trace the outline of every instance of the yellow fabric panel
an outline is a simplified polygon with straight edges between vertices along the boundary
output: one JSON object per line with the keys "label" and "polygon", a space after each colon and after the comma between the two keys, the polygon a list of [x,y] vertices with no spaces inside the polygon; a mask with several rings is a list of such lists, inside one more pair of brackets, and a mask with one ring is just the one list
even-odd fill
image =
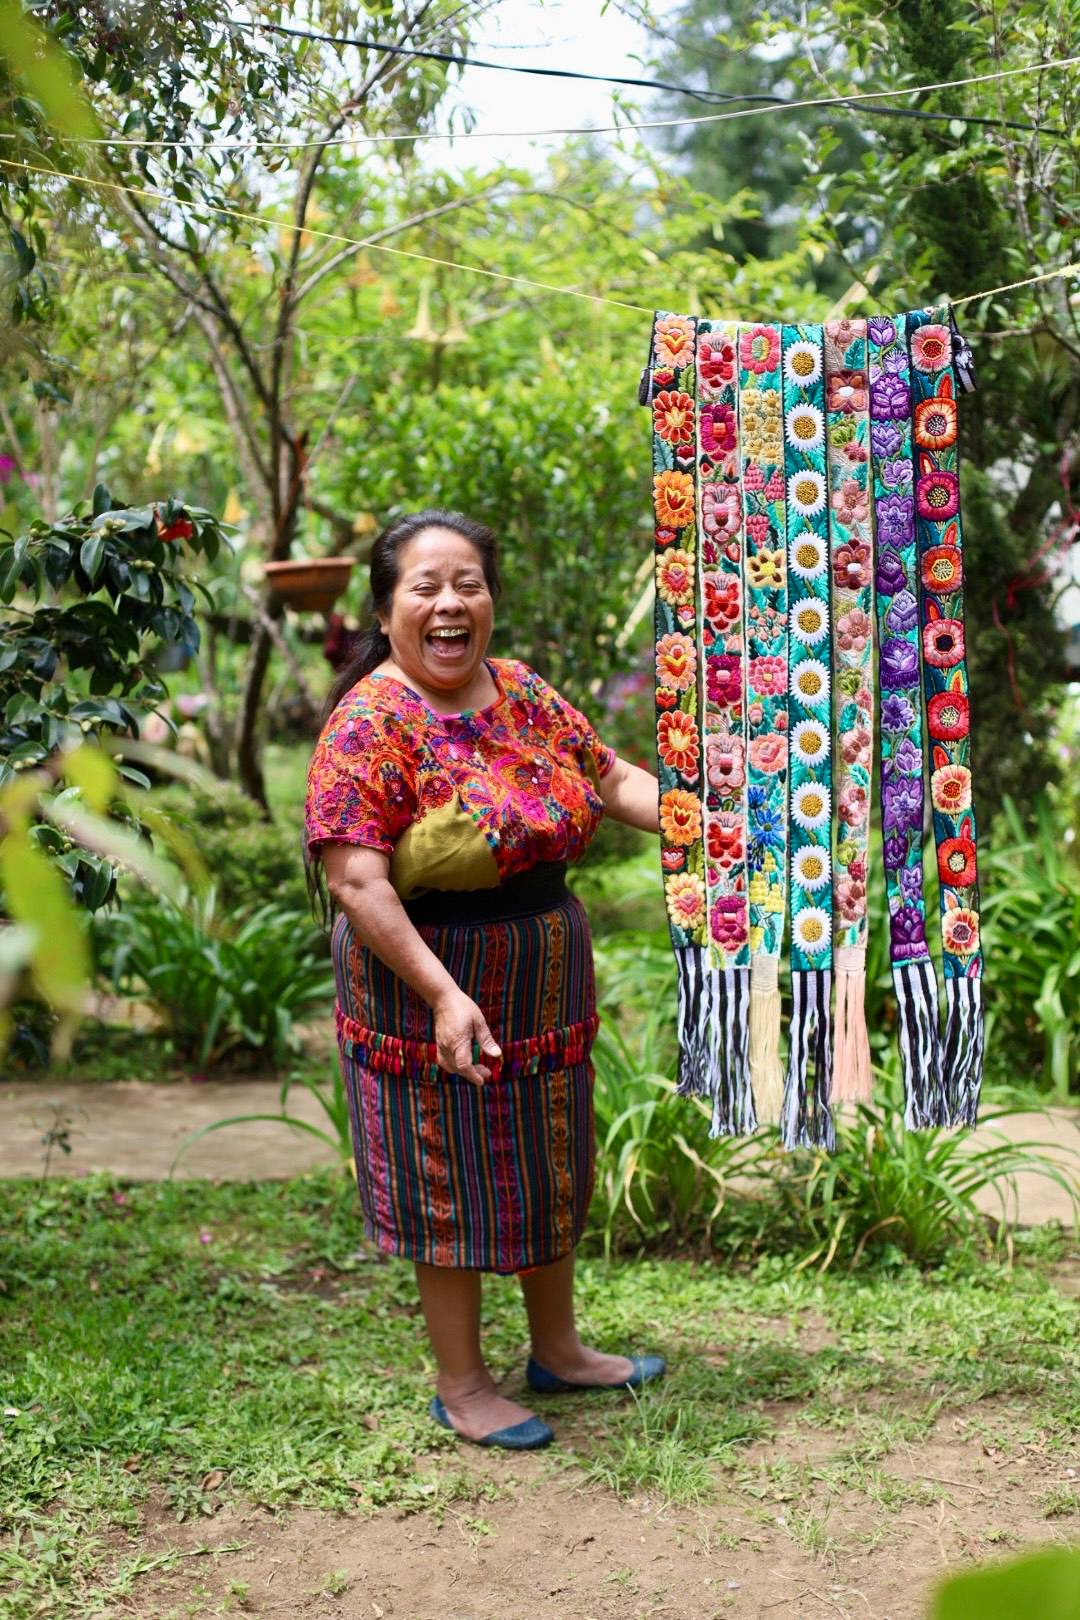
{"label": "yellow fabric panel", "polygon": [[389,875],[391,883],[401,899],[406,900],[425,889],[462,890],[496,888],[501,880],[494,852],[482,830],[462,806],[459,794],[455,791],[452,798],[444,804],[426,813],[420,821],[410,824],[397,842],[390,862]]}

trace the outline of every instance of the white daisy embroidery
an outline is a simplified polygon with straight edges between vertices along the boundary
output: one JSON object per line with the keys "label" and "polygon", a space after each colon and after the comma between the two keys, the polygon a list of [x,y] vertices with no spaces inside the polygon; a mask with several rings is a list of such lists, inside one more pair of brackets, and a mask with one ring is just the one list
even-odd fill
{"label": "white daisy embroidery", "polygon": [[823,603],[813,600],[808,600],[797,604],[792,608],[790,617],[791,635],[806,646],[814,646],[826,636],[828,631],[828,617]]}
{"label": "white daisy embroidery", "polygon": [[817,846],[805,846],[795,852],[791,862],[793,878],[806,893],[813,893],[823,888],[829,881],[831,874],[831,862],[829,852],[826,848]]}
{"label": "white daisy embroidery", "polygon": [[819,380],[822,370],[822,353],[820,345],[804,340],[800,340],[790,345],[784,356],[783,367],[785,375],[790,384],[795,387],[810,387]]}
{"label": "white daisy embroidery", "polygon": [[788,445],[797,450],[810,452],[818,449],[824,444],[824,420],[822,410],[811,404],[797,404],[788,409],[785,415],[785,435]]}
{"label": "white daisy embroidery", "polygon": [[829,758],[830,734],[828,728],[815,719],[807,719],[798,723],[792,733],[792,746],[795,756],[805,765],[814,766]]}
{"label": "white daisy embroidery", "polygon": [[826,666],[817,659],[806,659],[794,665],[791,671],[790,688],[800,701],[809,706],[815,706],[828,700],[830,685],[830,674]]}
{"label": "white daisy embroidery", "polygon": [[825,543],[822,539],[810,532],[796,538],[791,545],[788,558],[789,566],[794,573],[808,582],[820,577],[826,570],[828,560]]}
{"label": "white daisy embroidery", "polygon": [[794,943],[806,954],[812,956],[821,954],[828,948],[831,938],[831,918],[826,911],[818,907],[808,907],[799,913],[792,921]]}
{"label": "white daisy embroidery", "polygon": [[824,510],[826,502],[826,486],[824,476],[814,469],[807,469],[789,476],[787,483],[787,496],[790,510],[803,517],[814,517]]}
{"label": "white daisy embroidery", "polygon": [[831,801],[828,788],[815,782],[802,783],[793,791],[791,799],[791,817],[807,832],[813,831],[827,824],[830,815]]}

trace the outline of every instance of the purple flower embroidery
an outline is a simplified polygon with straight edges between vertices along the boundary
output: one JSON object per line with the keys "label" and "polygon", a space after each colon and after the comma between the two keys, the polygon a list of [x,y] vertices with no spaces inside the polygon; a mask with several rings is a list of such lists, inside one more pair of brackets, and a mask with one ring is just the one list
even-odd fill
{"label": "purple flower embroidery", "polygon": [[894,771],[904,776],[917,776],[921,774],[922,766],[922,752],[909,737],[904,737],[894,751],[891,762]]}
{"label": "purple flower embroidery", "polygon": [[868,320],[868,331],[871,342],[875,345],[882,348],[886,347],[894,342],[896,337],[896,332],[894,324],[889,318],[881,316],[874,316]]}
{"label": "purple flower embroidery", "polygon": [[878,534],[881,544],[901,549],[911,544],[914,534],[914,502],[912,497],[897,494],[884,497],[876,503]]}
{"label": "purple flower embroidery", "polygon": [[883,855],[885,867],[894,871],[901,868],[905,865],[907,856],[907,840],[898,834],[891,834],[883,840]]}
{"label": "purple flower embroidery", "polygon": [[914,718],[914,711],[908,699],[896,693],[891,693],[885,698],[881,712],[881,724],[884,730],[895,732],[905,732],[912,726]]}
{"label": "purple flower embroidery", "polygon": [[870,409],[872,418],[879,421],[901,421],[907,418],[910,413],[910,392],[907,384],[894,375],[886,375],[871,385]]}
{"label": "purple flower embroidery", "polygon": [[906,578],[903,566],[895,551],[881,550],[878,555],[876,570],[876,587],[879,595],[893,595],[905,588]]}
{"label": "purple flower embroidery", "polygon": [[880,457],[895,456],[901,447],[902,437],[898,428],[891,422],[881,422],[873,421],[871,425],[871,444],[874,454]]}
{"label": "purple flower embroidery", "polygon": [[893,488],[906,488],[911,486],[913,474],[911,462],[903,458],[899,458],[885,461],[880,469],[881,480],[886,485]]}
{"label": "purple flower embroidery", "polygon": [[921,899],[923,890],[923,874],[921,868],[917,866],[906,867],[902,870],[900,878],[901,890],[905,902],[917,902]]}
{"label": "purple flower embroidery", "polygon": [[917,646],[901,638],[891,637],[883,642],[880,654],[880,679],[882,686],[895,690],[914,686],[918,683],[919,665]]}
{"label": "purple flower embroidery", "polygon": [[883,778],[883,827],[888,831],[904,833],[921,825],[922,819],[923,795],[921,779],[896,778],[891,773]]}
{"label": "purple flower embroidery", "polygon": [[885,617],[886,626],[891,632],[902,635],[914,628],[918,619],[918,606],[915,596],[906,588],[896,593]]}
{"label": "purple flower embroidery", "polygon": [[904,904],[890,918],[892,953],[894,960],[906,959],[925,955],[925,943],[924,920],[920,909],[916,905]]}

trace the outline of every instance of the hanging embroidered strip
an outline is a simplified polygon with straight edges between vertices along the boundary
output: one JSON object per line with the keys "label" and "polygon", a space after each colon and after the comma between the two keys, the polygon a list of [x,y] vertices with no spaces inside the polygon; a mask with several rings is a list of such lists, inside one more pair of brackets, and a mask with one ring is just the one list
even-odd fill
{"label": "hanging embroidered strip", "polygon": [[831,1000],[832,980],[832,728],[830,698],[830,609],[828,519],[829,506],[825,464],[825,398],[822,327],[786,325],[782,328],[789,622],[789,707],[791,959],[792,1011],[782,1124],[784,1145],[832,1145],[833,1131],[829,1106],[832,1054]]}
{"label": "hanging embroidered strip", "polygon": [[750,1077],[757,1118],[763,1122],[780,1120],[784,1086],[780,1057],[781,1003],[779,985],[779,962],[785,915],[787,848],[787,723],[788,653],[785,491],[781,379],[781,337],[779,327],[758,324],[739,328],[739,450],[743,499],[748,671],[748,747],[746,759],[751,973],[750,1034]]}
{"label": "hanging embroidered strip", "polygon": [[699,1095],[709,1090],[709,1069],[714,1062],[707,972],[703,862],[697,635],[698,598],[697,557],[695,319],[666,313],[655,316],[650,357],[649,399],[653,418],[653,502],[655,521],[655,695],[661,849],[669,927],[678,973],[679,1092]]}
{"label": "hanging embroidered strip", "polygon": [[832,1094],[833,1101],[869,1101],[871,1097],[870,1047],[865,1012],[868,852],[871,795],[873,603],[873,553],[869,481],[869,405],[865,319],[842,319],[824,323],[833,629],[832,648],[835,730],[833,770],[836,828],[836,876],[832,893],[834,975],[836,992]]}
{"label": "hanging embroidered strip", "polygon": [[[678,971],[679,1091],[712,1100],[712,1134],[744,1134],[761,1122],[780,1123],[785,1146],[833,1146],[833,1103],[869,1100],[871,1071],[864,1001],[875,671],[880,688],[879,762],[885,894],[908,1128],[975,1122],[983,1056],[982,977],[963,597],[963,539],[959,500],[956,396],[974,385],[969,352],[947,312],[933,309],[905,315],[836,320],[822,326],[724,323],[659,313],[640,398],[652,407],[656,607],[656,728],[665,898]],[[928,771],[938,871],[946,1000],[944,1037],[926,931],[923,824]],[[786,1077],[780,1061],[780,964],[790,883],[792,1011]]]}
{"label": "hanging embroidered strip", "polygon": [[745,649],[742,568],[743,525],[739,475],[737,399],[738,329],[701,320],[697,336],[699,529],[702,591],[698,649],[702,673],[702,748],[706,767],[703,793],[706,905],[710,951],[711,998],[715,1017],[714,1045],[715,1067],[709,1073],[713,1107],[712,1134],[748,1134],[756,1126],[749,1074],[750,967],[747,860]]}
{"label": "hanging embroidered strip", "polygon": [[879,748],[881,781],[883,854],[890,933],[890,955],[897,998],[907,1126],[914,1127],[946,1123],[941,1083],[936,980],[926,941],[923,884],[924,771],[911,427],[910,376],[904,317],[873,316],[868,323],[871,433],[877,560],[878,673],[882,696]]}
{"label": "hanging embroidered strip", "polygon": [[941,1056],[945,1105],[950,1123],[975,1124],[982,1068],[983,1030],[981,995],[982,962],[976,863],[976,825],[971,795],[969,686],[965,646],[963,592],[963,546],[959,488],[957,387],[951,337],[945,310],[923,310],[908,316],[913,402],[913,429],[924,689],[930,752],[930,786],[940,890],[940,911],[947,1014]]}

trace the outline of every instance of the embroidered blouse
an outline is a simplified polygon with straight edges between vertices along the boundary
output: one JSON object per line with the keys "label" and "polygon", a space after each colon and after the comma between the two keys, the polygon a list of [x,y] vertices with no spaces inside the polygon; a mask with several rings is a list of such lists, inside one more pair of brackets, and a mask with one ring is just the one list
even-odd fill
{"label": "embroidered blouse", "polygon": [[306,838],[312,852],[327,841],[366,845],[390,855],[389,879],[403,900],[425,889],[456,890],[491,888],[541,862],[578,860],[593,837],[603,812],[598,782],[614,765],[616,752],[603,744],[587,720],[526,664],[514,660],[488,659],[499,696],[490,706],[453,715],[441,715],[398,679],[373,672],[359,681],[336,706],[321,734],[309,768],[306,807]]}

